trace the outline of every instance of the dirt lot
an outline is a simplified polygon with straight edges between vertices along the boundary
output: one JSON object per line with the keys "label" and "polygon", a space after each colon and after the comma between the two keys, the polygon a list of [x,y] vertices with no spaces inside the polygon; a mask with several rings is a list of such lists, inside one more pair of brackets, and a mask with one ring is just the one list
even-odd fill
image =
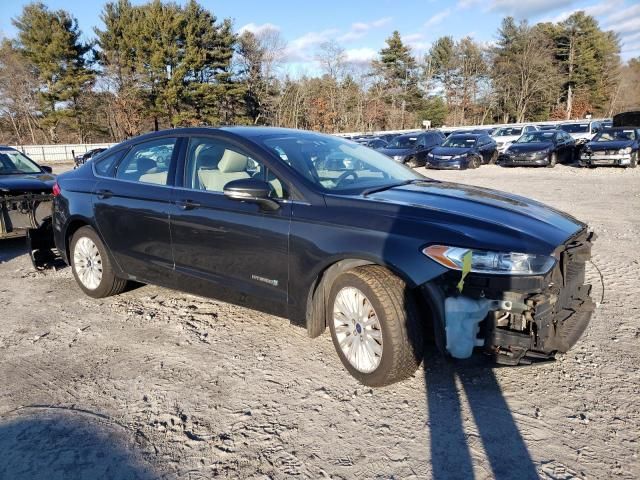
{"label": "dirt lot", "polygon": [[[360,386],[342,368],[327,333],[314,341],[284,320],[229,305],[155,287],[143,287],[99,302],[82,295],[68,268],[40,273],[33,272],[19,240],[0,241],[0,479],[52,478],[209,478],[217,475],[232,478],[539,478],[639,478],[640,372],[640,170],[607,169],[585,170],[562,166],[552,169],[507,169],[486,166],[474,172],[428,172],[430,176],[506,190],[533,197],[585,219],[599,235],[593,256],[605,279],[604,297],[585,335],[573,351],[554,362],[531,367],[499,368],[452,365],[430,355],[412,380],[376,391]],[[602,290],[597,270],[590,265],[588,273],[599,303]]]}

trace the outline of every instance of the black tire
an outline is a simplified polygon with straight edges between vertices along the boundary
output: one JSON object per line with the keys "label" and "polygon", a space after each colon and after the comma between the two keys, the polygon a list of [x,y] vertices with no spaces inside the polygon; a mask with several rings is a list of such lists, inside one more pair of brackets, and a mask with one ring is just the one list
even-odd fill
{"label": "black tire", "polygon": [[638,163],[638,153],[637,151],[633,153],[632,152],[629,166],[629,168],[636,168]]}
{"label": "black tire", "polygon": [[497,150],[494,152],[489,160],[488,164],[496,164],[499,155]]}
{"label": "black tire", "polygon": [[557,152],[556,154],[555,152],[550,155],[547,167],[549,168],[553,168],[556,166],[557,162]]}
{"label": "black tire", "polygon": [[[119,278],[115,275],[108,253],[104,245],[99,236],[91,226],[85,226],[78,229],[74,234],[71,241],[69,259],[72,269],[73,274],[79,286],[83,291],[87,295],[94,298],[102,298],[118,294],[124,291],[127,285],[127,280]],[[102,276],[100,282],[96,288],[87,288],[79,278],[75,263],[74,253],[79,240],[85,237],[92,241],[96,246],[100,256],[102,271]]]}
{"label": "black tire", "polygon": [[480,161],[477,157],[473,157],[468,163],[468,168],[471,169],[475,169],[479,167],[481,163],[481,159]]}
{"label": "black tire", "polygon": [[[327,308],[327,319],[335,348],[341,361],[350,374],[362,384],[373,387],[388,385],[412,376],[422,361],[424,349],[424,341],[423,328],[419,320],[415,301],[404,282],[385,268],[378,266],[364,266],[343,273],[334,281],[330,293]],[[354,287],[365,295],[374,309],[379,322],[382,336],[382,350],[379,363],[375,369],[365,374],[353,366],[346,357],[339,344],[333,319],[334,305],[338,293],[345,287]]]}

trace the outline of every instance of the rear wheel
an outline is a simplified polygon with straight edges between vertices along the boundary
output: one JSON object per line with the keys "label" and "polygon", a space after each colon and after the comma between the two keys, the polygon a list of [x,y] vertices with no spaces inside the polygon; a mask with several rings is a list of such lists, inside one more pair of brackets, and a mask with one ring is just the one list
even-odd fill
{"label": "rear wheel", "polygon": [[340,359],[349,373],[362,383],[369,386],[383,386],[405,379],[414,373],[422,360],[423,348],[423,335],[415,303],[408,291],[405,283],[386,269],[378,266],[364,266],[344,273],[335,280],[330,293],[327,315],[333,342]]}
{"label": "rear wheel", "polygon": [[78,284],[84,293],[94,298],[101,298],[121,293],[126,287],[127,281],[115,276],[106,248],[97,234],[90,226],[84,226],[77,230],[73,236],[70,248],[70,257],[73,274]]}

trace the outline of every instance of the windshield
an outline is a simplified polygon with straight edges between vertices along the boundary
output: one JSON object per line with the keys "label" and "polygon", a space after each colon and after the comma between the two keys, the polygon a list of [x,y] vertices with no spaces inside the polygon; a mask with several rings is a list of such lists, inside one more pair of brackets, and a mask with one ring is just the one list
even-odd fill
{"label": "windshield", "polygon": [[476,142],[476,136],[458,135],[452,135],[447,138],[447,140],[443,143],[442,147],[466,148],[470,148],[474,146]]}
{"label": "windshield", "polygon": [[630,128],[629,130],[608,130],[598,133],[592,141],[595,142],[622,141],[632,141],[636,139],[636,132]]}
{"label": "windshield", "polygon": [[3,151],[0,151],[0,175],[19,174],[42,173],[42,170],[34,162],[18,151],[7,150]]}
{"label": "windshield", "polygon": [[388,148],[410,148],[415,144],[417,140],[417,136],[400,136],[395,138],[389,143]]}
{"label": "windshield", "polygon": [[573,133],[588,133],[589,131],[589,124],[587,123],[585,124],[566,124],[560,125],[560,129],[566,131],[564,132]]}
{"label": "windshield", "polygon": [[493,136],[497,137],[498,136],[518,136],[522,134],[522,127],[504,127],[496,130],[493,134]]}
{"label": "windshield", "polygon": [[515,143],[547,143],[552,142],[555,134],[555,132],[547,131],[538,131],[534,132],[527,133],[520,137]]}
{"label": "windshield", "polygon": [[323,190],[334,193],[350,194],[359,193],[372,188],[382,187],[424,178],[412,170],[373,150],[336,137],[310,133],[301,133],[264,136],[256,139],[293,169]]}

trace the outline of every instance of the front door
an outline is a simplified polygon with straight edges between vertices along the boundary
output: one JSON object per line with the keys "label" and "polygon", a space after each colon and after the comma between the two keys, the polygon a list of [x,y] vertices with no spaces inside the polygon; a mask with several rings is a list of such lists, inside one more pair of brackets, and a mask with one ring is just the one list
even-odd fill
{"label": "front door", "polygon": [[94,211],[98,229],[118,266],[134,280],[165,285],[173,268],[173,261],[169,223],[169,211],[171,203],[170,168],[177,155],[177,139],[173,137],[166,137],[137,144],[130,149],[116,167],[111,176],[101,177],[94,190]]}
{"label": "front door", "polygon": [[[176,274],[184,279],[185,288],[195,293],[266,311],[278,315],[286,315],[288,284],[288,242],[292,204],[286,201],[287,193],[285,185],[270,174],[265,164],[222,137],[192,137],[189,142],[179,180],[183,187],[175,189],[171,210],[171,232]],[[223,193],[224,185],[233,180],[253,177],[264,179],[272,183],[274,199],[279,200],[280,208],[275,211],[264,211],[257,204],[228,199]]]}

